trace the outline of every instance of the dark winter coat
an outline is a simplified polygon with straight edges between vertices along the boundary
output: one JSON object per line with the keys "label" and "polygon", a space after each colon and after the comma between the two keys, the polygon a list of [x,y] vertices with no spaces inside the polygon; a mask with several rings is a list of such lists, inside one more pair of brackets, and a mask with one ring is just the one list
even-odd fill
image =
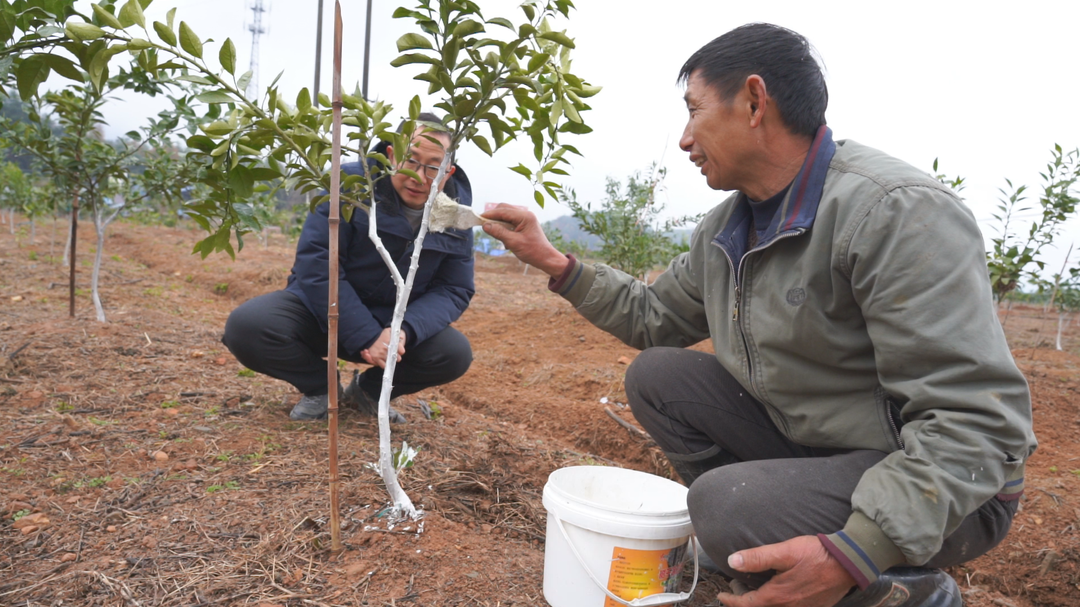
{"label": "dark winter coat", "polygon": [[[368,235],[369,217],[366,210],[356,209],[348,223],[343,219],[339,226],[339,344],[352,356],[369,347],[391,322],[396,293],[392,276]],[[435,335],[457,319],[467,307],[474,293],[473,238],[471,231],[449,229],[444,233],[428,233],[425,238],[417,272],[403,324],[406,335],[406,349]],[[323,203],[307,217],[298,243],[295,261],[286,290],[297,295],[319,321],[323,331],[327,331],[329,238],[328,231],[329,203]],[[402,203],[387,176],[376,183],[377,232],[403,278],[407,275],[414,239],[413,229],[399,209]],[[472,198],[471,185],[464,171],[458,166],[443,191],[461,204],[471,206]],[[342,165],[343,171],[351,175],[362,174],[359,162]]]}

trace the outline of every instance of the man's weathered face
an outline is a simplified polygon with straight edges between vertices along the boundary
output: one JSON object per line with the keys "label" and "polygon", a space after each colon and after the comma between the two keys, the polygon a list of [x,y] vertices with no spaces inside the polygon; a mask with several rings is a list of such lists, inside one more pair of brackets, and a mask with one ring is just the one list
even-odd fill
{"label": "man's weathered face", "polygon": [[[446,147],[449,143],[449,138],[444,134],[429,135],[434,141],[425,136],[423,130],[419,130],[413,137],[410,153],[399,167],[412,170],[422,178],[421,183],[404,173],[397,173],[392,176],[391,183],[404,203],[411,208],[422,209],[427,200],[431,183],[446,154]],[[454,167],[449,167],[438,189],[441,191],[454,171]],[[388,150],[389,155],[394,154],[391,146]]]}
{"label": "man's weathered face", "polygon": [[741,184],[740,163],[744,138],[748,135],[739,110],[738,94],[734,100],[724,101],[714,86],[708,85],[697,70],[688,77],[685,97],[689,116],[679,147],[690,154],[690,160],[697,166],[705,177],[710,188],[718,190],[736,190]]}

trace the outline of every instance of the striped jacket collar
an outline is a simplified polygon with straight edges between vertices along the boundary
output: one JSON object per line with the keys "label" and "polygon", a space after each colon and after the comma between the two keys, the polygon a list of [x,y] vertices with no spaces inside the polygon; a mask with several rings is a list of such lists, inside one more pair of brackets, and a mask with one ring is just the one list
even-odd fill
{"label": "striped jacket collar", "polygon": [[[832,138],[832,130],[823,124],[815,136],[803,165],[792,183],[787,195],[755,249],[767,247],[780,236],[804,232],[812,227],[822,194],[827,171],[836,150],[836,145]],[[713,239],[713,243],[723,249],[736,265],[746,252],[748,230],[752,229],[753,221],[747,198],[741,191],[735,200],[735,208],[723,228]]]}

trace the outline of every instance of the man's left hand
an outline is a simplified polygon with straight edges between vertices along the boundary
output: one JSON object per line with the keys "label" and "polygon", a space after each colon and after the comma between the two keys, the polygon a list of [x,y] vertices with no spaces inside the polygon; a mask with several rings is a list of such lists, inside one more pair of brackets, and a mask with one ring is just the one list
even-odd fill
{"label": "man's left hand", "polygon": [[[368,349],[362,350],[360,354],[366,363],[385,369],[388,359],[388,352],[391,333],[390,327],[384,329],[376,340]],[[399,338],[397,352],[397,360],[400,361],[405,352],[404,346],[406,338],[405,332],[403,330],[399,332]]]}
{"label": "man's left hand", "polygon": [[799,536],[783,542],[737,552],[729,556],[727,564],[735,570],[748,573],[775,570],[776,574],[766,583],[756,590],[738,596],[721,592],[717,598],[726,607],[761,607],[774,606],[809,607],[832,607],[855,585],[854,579],[825,549],[816,536]]}

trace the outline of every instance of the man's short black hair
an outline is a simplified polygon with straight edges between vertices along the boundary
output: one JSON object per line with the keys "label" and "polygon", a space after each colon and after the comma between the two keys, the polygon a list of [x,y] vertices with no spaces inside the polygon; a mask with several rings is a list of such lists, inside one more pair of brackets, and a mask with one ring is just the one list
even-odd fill
{"label": "man's short black hair", "polygon": [[765,23],[752,23],[732,30],[711,41],[693,54],[680,69],[679,81],[685,83],[696,70],[706,83],[714,87],[724,101],[730,101],[749,76],[757,74],[764,80],[768,95],[775,101],[784,124],[794,133],[813,137],[820,126],[826,123],[825,114],[828,102],[828,91],[821,68],[814,56],[814,50],[806,38],[795,32],[779,26]]}

